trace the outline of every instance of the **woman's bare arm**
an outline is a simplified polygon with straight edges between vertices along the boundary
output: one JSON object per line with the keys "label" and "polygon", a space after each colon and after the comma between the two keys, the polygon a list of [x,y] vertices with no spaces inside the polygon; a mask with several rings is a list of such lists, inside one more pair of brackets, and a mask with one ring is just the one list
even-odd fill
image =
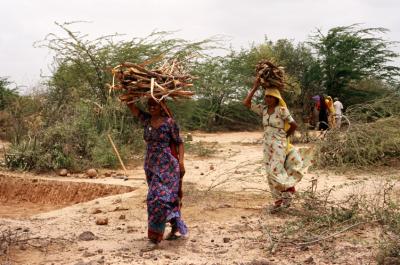
{"label": "woman's bare arm", "polygon": [[179,161],[180,173],[181,177],[183,177],[185,173],[184,160],[184,144],[182,143],[181,142],[178,146]]}
{"label": "woman's bare arm", "polygon": [[288,137],[294,133],[297,128],[298,127],[296,122],[294,121],[289,123],[290,127],[287,131],[286,133],[287,137]]}
{"label": "woman's bare arm", "polygon": [[136,103],[128,103],[127,105],[131,112],[135,117],[138,117],[140,112],[139,108],[134,104]]}
{"label": "woman's bare arm", "polygon": [[259,78],[257,77],[254,83],[252,88],[249,92],[245,99],[243,101],[244,106],[245,106],[250,109],[251,107],[251,101],[260,84]]}

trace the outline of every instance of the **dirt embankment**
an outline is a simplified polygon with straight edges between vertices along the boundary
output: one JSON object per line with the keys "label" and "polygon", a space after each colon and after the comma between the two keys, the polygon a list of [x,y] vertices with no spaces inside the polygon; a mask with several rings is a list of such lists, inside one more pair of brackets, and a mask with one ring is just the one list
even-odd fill
{"label": "dirt embankment", "polygon": [[9,201],[18,202],[28,202],[46,204],[73,204],[80,203],[92,200],[96,198],[119,194],[133,191],[135,188],[126,186],[106,185],[94,183],[70,182],[64,182],[51,180],[15,178],[0,174],[0,201],[5,202]]}
{"label": "dirt embankment", "polygon": [[29,178],[11,177],[0,173],[0,217],[26,217],[41,212],[61,208],[66,206],[89,201],[97,198],[125,193],[135,190],[135,188],[127,186],[107,185],[95,183],[75,182],[51,180],[47,180],[35,178]]}

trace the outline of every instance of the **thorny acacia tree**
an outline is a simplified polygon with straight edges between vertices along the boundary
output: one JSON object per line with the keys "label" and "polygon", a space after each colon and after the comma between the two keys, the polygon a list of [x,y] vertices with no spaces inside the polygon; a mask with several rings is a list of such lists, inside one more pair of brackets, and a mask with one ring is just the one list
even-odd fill
{"label": "thorny acacia tree", "polygon": [[311,39],[310,44],[316,49],[321,65],[323,72],[323,80],[326,91],[329,95],[345,97],[351,88],[349,86],[350,83],[365,79],[372,79],[383,80],[389,83],[395,83],[400,73],[400,68],[389,64],[399,55],[390,49],[395,43],[386,40],[378,35],[388,32],[388,29],[382,28],[360,28],[358,24],[349,26],[337,27],[330,29],[325,35],[319,30]]}
{"label": "thorny acacia tree", "polygon": [[150,61],[150,66],[172,58],[176,58],[182,62],[190,65],[196,58],[203,56],[202,51],[211,47],[212,39],[195,42],[189,42],[185,40],[176,38],[169,38],[170,32],[153,32],[149,36],[142,38],[136,38],[126,41],[116,41],[120,35],[114,35],[102,36],[92,40],[86,35],[73,31],[69,28],[75,23],[66,23],[62,24],[56,23],[67,35],[64,37],[51,33],[43,41],[36,43],[36,47],[44,47],[49,49],[55,53],[54,60],[54,65],[55,69],[54,74],[50,81],[50,86],[57,96],[70,94],[73,87],[79,90],[80,96],[89,96],[93,99],[105,103],[108,97],[108,90],[105,85],[111,82],[110,68],[126,61],[131,61],[137,63],[141,63],[146,61]]}

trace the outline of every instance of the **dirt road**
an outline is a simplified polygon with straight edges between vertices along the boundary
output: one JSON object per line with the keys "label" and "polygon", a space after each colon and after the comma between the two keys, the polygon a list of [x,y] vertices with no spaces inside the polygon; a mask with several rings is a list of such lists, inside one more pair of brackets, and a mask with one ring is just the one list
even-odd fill
{"label": "dirt road", "polygon": [[[125,193],[118,192],[106,194],[99,187],[98,198],[84,202],[72,199],[64,201],[48,199],[37,202],[30,201],[20,194],[16,197],[17,190],[7,189],[14,197],[3,195],[0,213],[0,225],[3,237],[8,234],[10,239],[19,242],[6,252],[0,253],[0,264],[156,264],[341,264],[373,264],[375,250],[372,243],[380,236],[372,229],[358,228],[321,242],[304,247],[288,244],[273,244],[270,233],[282,228],[289,221],[295,221],[297,217],[291,214],[291,210],[275,215],[269,215],[265,209],[272,201],[265,178],[262,163],[262,132],[242,132],[212,134],[194,133],[192,145],[199,147],[213,146],[216,152],[199,156],[193,153],[186,156],[186,171],[184,186],[183,217],[189,227],[190,235],[188,240],[163,241],[159,249],[145,253],[139,252],[147,241],[146,232],[146,187],[143,170],[140,166],[129,169],[130,180],[112,178],[83,179],[72,176],[65,178],[49,175],[36,175],[23,173],[24,179],[54,181],[66,183],[83,181],[90,184],[121,185],[130,187],[132,191]],[[356,172],[343,175],[325,171],[316,171],[307,174],[298,187],[299,193],[309,189],[313,180],[318,182],[318,190],[338,185],[346,186],[333,195],[339,197],[348,192],[358,192],[377,186],[377,177],[400,175],[398,168],[392,171],[378,172]],[[60,198],[64,194],[78,193],[79,189],[68,188],[60,190],[54,198]],[[2,171],[4,177],[18,178],[23,174]],[[108,225],[96,225],[97,218],[108,218]],[[95,236],[87,238],[79,235],[88,230]],[[43,197],[55,191],[43,191]],[[296,210],[296,204],[292,207]]]}

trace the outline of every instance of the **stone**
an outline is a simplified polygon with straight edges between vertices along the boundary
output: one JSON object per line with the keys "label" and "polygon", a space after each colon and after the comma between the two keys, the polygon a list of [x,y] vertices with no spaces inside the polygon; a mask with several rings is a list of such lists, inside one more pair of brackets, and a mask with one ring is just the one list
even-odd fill
{"label": "stone", "polygon": [[126,216],[124,215],[120,215],[119,219],[121,220],[125,220],[126,218]]}
{"label": "stone", "polygon": [[223,242],[225,243],[229,243],[230,242],[230,238],[229,237],[225,237],[224,239],[223,237]]}
{"label": "stone", "polygon": [[96,225],[108,225],[108,218],[99,218],[101,217],[97,218],[96,223]]}
{"label": "stone", "polygon": [[95,178],[97,175],[98,174],[96,169],[92,168],[90,170],[89,168],[86,172],[86,175],[90,178]]}
{"label": "stone", "polygon": [[58,173],[59,176],[63,176],[64,177],[68,175],[68,170],[64,168],[65,169],[60,169]]}
{"label": "stone", "polygon": [[77,237],[81,240],[84,241],[90,241],[96,239],[96,236],[90,231],[86,231],[82,233]]}

